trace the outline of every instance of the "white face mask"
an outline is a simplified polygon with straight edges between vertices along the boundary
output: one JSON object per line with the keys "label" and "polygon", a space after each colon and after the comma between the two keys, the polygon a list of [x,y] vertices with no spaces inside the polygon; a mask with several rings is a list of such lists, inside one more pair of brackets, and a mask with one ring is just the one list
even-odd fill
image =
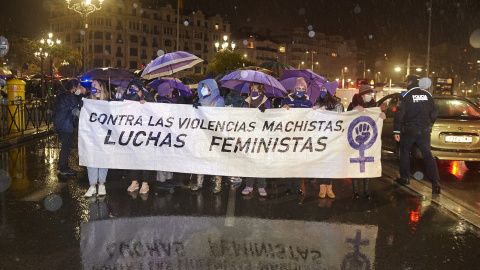
{"label": "white face mask", "polygon": [[202,96],[204,96],[204,97],[208,95],[209,94],[209,90],[205,87],[202,87],[201,92]]}
{"label": "white face mask", "polygon": [[76,88],[78,89],[73,93],[76,95],[80,95],[81,93],[81,89],[80,88]]}
{"label": "white face mask", "polygon": [[371,101],[373,97],[370,95],[365,95],[364,97],[364,101],[367,103]]}
{"label": "white face mask", "polygon": [[115,94],[116,99],[120,99],[122,96],[122,94],[120,93],[116,93],[116,96]]}

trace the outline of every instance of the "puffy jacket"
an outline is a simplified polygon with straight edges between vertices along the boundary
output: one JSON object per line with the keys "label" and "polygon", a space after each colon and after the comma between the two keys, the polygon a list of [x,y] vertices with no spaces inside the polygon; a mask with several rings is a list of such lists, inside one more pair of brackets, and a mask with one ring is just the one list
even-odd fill
{"label": "puffy jacket", "polygon": [[69,91],[63,90],[58,93],[55,101],[54,106],[53,112],[54,112],[53,118],[53,122],[54,128],[57,132],[73,132],[74,125],[76,125],[77,119],[77,115],[73,114],[76,112],[74,110],[79,108],[79,104],[77,99],[75,95]]}

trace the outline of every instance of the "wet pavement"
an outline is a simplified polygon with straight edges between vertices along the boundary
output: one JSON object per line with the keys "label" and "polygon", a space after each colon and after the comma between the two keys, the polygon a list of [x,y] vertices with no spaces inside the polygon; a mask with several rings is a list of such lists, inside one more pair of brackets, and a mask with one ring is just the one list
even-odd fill
{"label": "wet pavement", "polygon": [[[412,181],[411,187],[400,187],[392,181],[397,171],[395,154],[382,152],[383,177],[371,181],[373,199],[353,199],[351,192],[351,181],[347,178],[334,180],[335,199],[318,199],[316,183],[305,181],[307,196],[284,194],[284,181],[280,179],[267,179],[267,198],[261,198],[256,190],[249,196],[242,196],[243,184],[236,188],[224,177],[222,193],[214,196],[211,191],[211,181],[207,179],[204,188],[198,192],[189,191],[190,175],[174,174],[183,186],[173,193],[155,188],[155,174],[151,175],[150,192],[146,195],[125,192],[130,183],[129,175],[123,170],[110,170],[107,179],[107,197],[86,199],[83,195],[88,187],[86,170],[78,166],[78,151],[72,150],[70,165],[81,173],[74,177],[58,177],[56,167],[59,150],[59,141],[55,135],[0,151],[1,162],[0,181],[0,269],[478,269],[477,259],[480,255],[480,223],[476,223],[480,206],[480,173],[467,170],[462,162],[439,162],[443,195],[431,195],[428,180]],[[415,162],[411,173],[424,172],[420,162]]]}

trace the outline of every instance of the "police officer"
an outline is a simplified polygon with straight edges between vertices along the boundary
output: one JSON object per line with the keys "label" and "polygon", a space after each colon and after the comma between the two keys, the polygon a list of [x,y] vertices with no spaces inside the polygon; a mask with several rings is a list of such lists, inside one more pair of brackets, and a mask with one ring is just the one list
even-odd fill
{"label": "police officer", "polygon": [[430,137],[431,129],[437,117],[437,109],[430,92],[423,90],[419,87],[419,77],[414,75],[407,76],[407,92],[405,93],[402,101],[397,108],[394,120],[394,134],[395,140],[400,142],[400,177],[395,180],[402,185],[408,185],[410,172],[409,154],[414,142],[421,152],[425,164],[427,175],[432,184],[432,194],[440,194],[439,176],[436,162],[431,152],[431,142]]}

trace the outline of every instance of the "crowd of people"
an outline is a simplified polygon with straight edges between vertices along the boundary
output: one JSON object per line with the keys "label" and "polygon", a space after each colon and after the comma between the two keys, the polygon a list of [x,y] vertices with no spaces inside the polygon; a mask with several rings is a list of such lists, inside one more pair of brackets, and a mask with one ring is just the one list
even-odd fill
{"label": "crowd of people", "polygon": [[[189,95],[183,94],[175,88],[169,90],[149,88],[142,80],[133,79],[126,88],[118,86],[115,91],[110,91],[105,82],[94,78],[88,85],[73,78],[65,85],[65,89],[58,94],[54,108],[54,127],[59,137],[61,144],[58,166],[61,175],[75,175],[75,171],[68,166],[68,158],[72,142],[74,129],[78,120],[79,110],[81,110],[83,98],[110,101],[120,101],[127,100],[136,101],[141,103],[152,102],[176,104],[192,104],[197,110],[200,106],[217,107],[233,107],[254,108],[263,111],[278,108],[292,109],[299,108],[311,108],[315,110],[326,110],[341,113],[345,111],[340,98],[323,87],[317,100],[311,100],[307,93],[308,86],[304,78],[300,77],[296,79],[294,89],[288,90],[285,97],[278,98],[267,97],[264,84],[250,83],[249,93],[241,93],[231,90],[221,88],[214,79],[205,79],[198,84],[198,90]],[[160,189],[172,189],[181,185],[174,178],[174,173],[167,171],[151,172],[147,170],[130,170],[131,185],[126,190],[130,193],[148,194],[150,188],[149,183],[150,173],[156,173],[156,187]],[[302,181],[316,184],[319,198],[335,198],[332,179],[320,178],[315,179],[285,178],[285,193],[305,196],[305,191],[302,187]],[[101,196],[107,195],[105,184],[108,168],[99,168],[87,167],[88,177],[90,185],[84,197]],[[373,89],[367,85],[361,85],[359,93],[355,94],[347,110],[360,110],[376,106]],[[238,176],[229,176],[229,180],[237,187],[244,181],[246,185],[241,194],[247,195],[252,194],[256,183],[258,194],[262,197],[267,196],[267,182],[265,178],[254,178],[248,177],[244,179]],[[199,174],[189,177],[197,180],[188,187],[193,191],[202,190],[206,176]],[[214,195],[222,191],[222,180],[225,178],[220,175],[211,176]],[[366,198],[371,199],[370,184],[370,179],[363,179],[363,194]],[[353,197],[357,198],[361,196],[359,190],[359,179],[352,179]],[[385,115],[381,112],[381,117],[385,120]]]}

